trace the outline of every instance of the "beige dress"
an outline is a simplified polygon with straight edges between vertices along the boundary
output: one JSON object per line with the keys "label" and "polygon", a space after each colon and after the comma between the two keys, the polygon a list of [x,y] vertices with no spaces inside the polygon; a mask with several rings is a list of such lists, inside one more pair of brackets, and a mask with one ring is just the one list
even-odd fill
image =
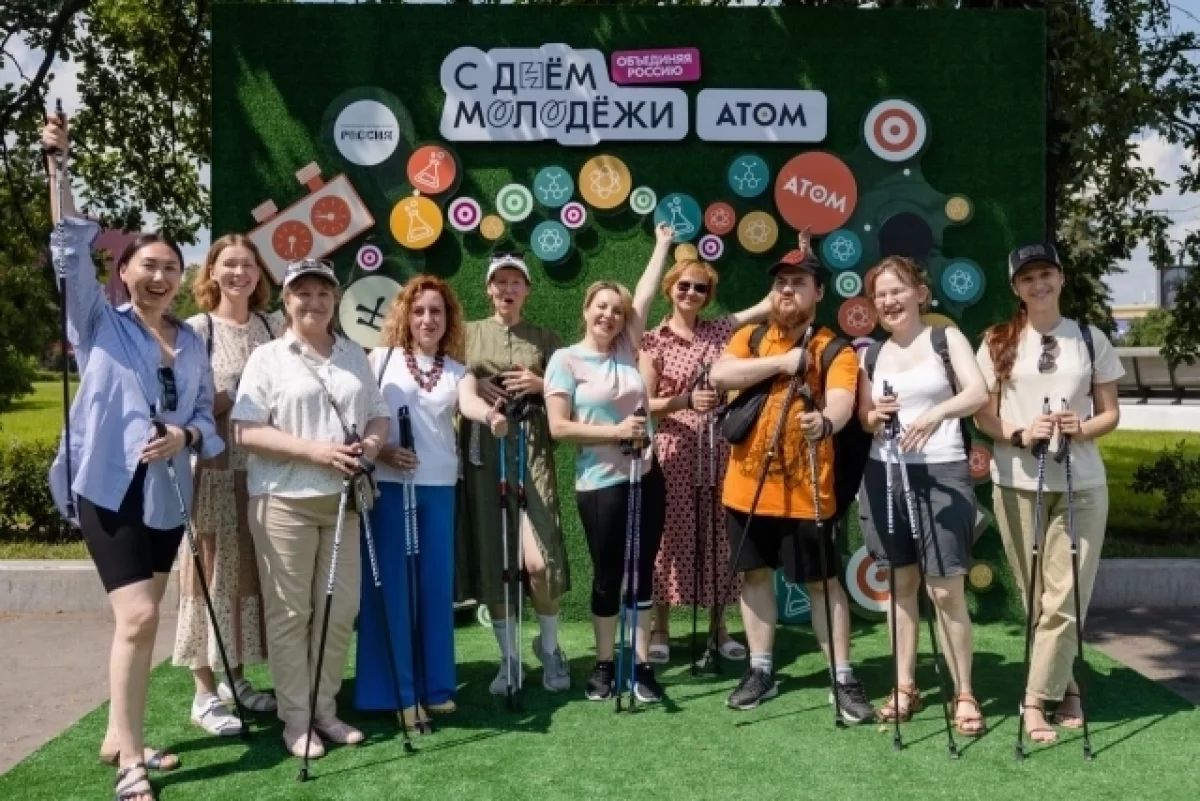
{"label": "beige dress", "polygon": [[[228,447],[215,459],[199,461],[196,466],[193,523],[203,568],[231,666],[264,663],[266,656],[261,591],[254,547],[247,516],[246,453],[235,444],[228,411],[216,418],[217,429]],[[241,326],[199,313],[187,321],[206,343],[210,350],[216,393],[222,393],[234,388],[252,350],[272,339],[284,326],[279,314],[252,314],[247,324]],[[172,664],[194,669],[205,667],[220,671],[222,666],[190,550],[185,537],[179,557],[180,609]]]}

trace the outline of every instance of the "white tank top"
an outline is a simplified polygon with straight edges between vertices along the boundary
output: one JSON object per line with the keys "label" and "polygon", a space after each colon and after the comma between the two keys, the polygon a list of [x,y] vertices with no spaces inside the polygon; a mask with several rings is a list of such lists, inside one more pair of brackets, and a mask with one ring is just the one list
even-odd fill
{"label": "white tank top", "polygon": [[[872,381],[872,400],[877,403],[883,398],[884,381],[888,382],[902,404],[899,414],[900,425],[906,426],[926,411],[953,397],[955,393],[949,382],[942,360],[934,350],[929,337],[914,345],[927,350],[928,356],[913,368],[898,372],[889,365],[888,348],[881,348]],[[965,459],[959,418],[948,418],[940,424],[920,451],[902,452],[905,461],[910,464],[952,463]],[[884,446],[885,441],[880,435],[871,442],[870,458],[885,462]]]}
{"label": "white tank top", "polygon": [[[429,392],[419,388],[408,367],[403,349],[396,347],[387,365],[380,387],[390,413],[389,443],[399,445],[398,408],[408,405],[419,466],[414,474],[415,484],[423,486],[455,486],[458,478],[458,458],[455,423],[458,400],[458,385],[465,373],[465,366],[448,357],[444,357],[443,370],[436,385]],[[402,472],[382,463],[376,463],[376,477],[378,481],[401,482],[405,479]],[[377,377],[388,347],[378,347],[372,352],[376,361],[371,367]],[[420,370],[432,370],[434,359],[417,355],[416,360]]]}

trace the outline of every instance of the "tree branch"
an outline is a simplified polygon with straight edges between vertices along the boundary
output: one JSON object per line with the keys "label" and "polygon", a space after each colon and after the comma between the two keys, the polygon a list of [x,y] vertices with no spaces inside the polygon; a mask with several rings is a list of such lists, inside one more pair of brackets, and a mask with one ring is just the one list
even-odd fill
{"label": "tree branch", "polygon": [[48,29],[50,34],[44,49],[45,54],[37,72],[18,96],[11,102],[0,108],[0,131],[6,130],[9,121],[15,112],[31,99],[41,95],[42,86],[55,59],[58,48],[76,14],[83,10],[89,0],[67,0]]}

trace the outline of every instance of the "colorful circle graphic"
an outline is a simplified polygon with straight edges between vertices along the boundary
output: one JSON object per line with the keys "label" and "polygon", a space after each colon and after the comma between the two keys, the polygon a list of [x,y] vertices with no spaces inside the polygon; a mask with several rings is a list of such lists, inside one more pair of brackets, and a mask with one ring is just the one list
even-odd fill
{"label": "colorful circle graphic", "polygon": [[479,226],[480,233],[486,240],[493,241],[500,239],[504,235],[506,228],[504,221],[498,215],[488,215],[482,219]]}
{"label": "colorful circle graphic", "polygon": [[822,236],[843,226],[853,214],[857,201],[857,183],[848,166],[837,156],[827,152],[813,151],[796,156],[787,162],[776,177],[775,188],[775,202],[780,214],[788,225],[798,231],[811,226],[813,236]]}
{"label": "colorful circle graphic", "polygon": [[847,270],[856,266],[862,257],[863,249],[861,239],[854,232],[847,229],[838,229],[827,236],[822,243],[822,253],[825,263],[831,268],[837,270]]}
{"label": "colorful circle graphic", "polygon": [[954,320],[944,315],[935,313],[928,313],[921,316],[922,322],[928,326],[948,328],[957,328],[958,326]]}
{"label": "colorful circle graphic", "polygon": [[983,483],[990,479],[991,474],[992,452],[985,443],[977,442],[972,444],[969,460],[969,468],[972,479],[977,483]]}
{"label": "colorful circle graphic", "polygon": [[482,218],[482,209],[479,203],[473,199],[464,197],[456,199],[448,206],[448,216],[451,226],[461,232],[469,232],[475,230],[479,225]]}
{"label": "colorful circle graphic", "polygon": [[499,215],[505,220],[512,223],[520,222],[526,219],[533,211],[533,196],[528,188],[520,184],[512,183],[501,188],[496,197],[496,205]]}
{"label": "colorful circle graphic", "polygon": [[552,209],[561,207],[570,200],[575,190],[574,180],[568,171],[562,167],[555,165],[542,168],[535,176],[533,184],[533,193],[537,200],[544,206]]}
{"label": "colorful circle graphic", "polygon": [[643,186],[634,189],[630,195],[629,202],[631,210],[637,214],[644,215],[652,213],[655,209],[658,203],[657,196],[655,192],[648,187]]}
{"label": "colorful circle graphic", "polygon": [[887,568],[879,566],[863,545],[848,560],[846,568],[846,587],[853,601],[865,610],[874,613],[885,613],[889,603],[889,584]]}
{"label": "colorful circle graphic", "polygon": [[727,177],[730,188],[739,196],[745,198],[755,198],[767,191],[770,184],[770,171],[766,162],[760,157],[754,154],[743,154],[734,159],[728,168]]}
{"label": "colorful circle graphic", "polygon": [[573,201],[564,205],[560,213],[560,218],[564,226],[572,230],[577,230],[581,228],[586,224],[588,215],[586,207],[581,203]]}
{"label": "colorful circle graphic", "polygon": [[967,222],[972,218],[974,209],[972,204],[968,197],[957,195],[949,198],[946,203],[944,208],[946,216],[952,223],[959,224],[963,224]]}
{"label": "colorful circle graphic", "polygon": [[773,248],[778,240],[779,231],[777,222],[770,214],[760,211],[753,211],[744,216],[737,227],[739,244],[747,251],[753,254],[762,254]]}
{"label": "colorful circle graphic", "polygon": [[863,287],[863,282],[861,277],[856,273],[852,271],[846,271],[837,275],[834,281],[837,292],[844,298],[853,298],[861,294]]}
{"label": "colorful circle graphic", "polygon": [[581,195],[586,203],[596,209],[605,210],[615,209],[625,202],[632,188],[632,179],[629,169],[621,159],[608,155],[598,155],[587,161],[580,170],[578,181]]}
{"label": "colorful circle graphic", "polygon": [[698,237],[702,221],[702,214],[698,202],[688,194],[673,193],[664,197],[655,208],[654,221],[656,226],[663,223],[670,225],[674,232],[674,243],[689,242]]}
{"label": "colorful circle graphic", "polygon": [[912,103],[898,99],[889,99],[876,104],[869,112],[864,122],[863,131],[864,140],[873,154],[882,160],[895,163],[905,161],[914,157],[922,150],[928,140],[928,125],[922,112]]}
{"label": "colorful circle graphic", "polygon": [[995,574],[991,566],[986,562],[979,561],[972,564],[968,571],[967,582],[971,589],[978,592],[985,592],[994,586]]}
{"label": "colorful circle graphic", "polygon": [[556,220],[547,220],[538,224],[534,229],[531,236],[531,244],[534,255],[545,263],[551,264],[561,261],[569,252],[571,244],[570,234],[565,226]]}
{"label": "colorful circle graphic", "polygon": [[940,281],[940,285],[943,292],[949,299],[955,302],[968,305],[973,304],[981,298],[985,290],[985,280],[982,269],[975,262],[965,259],[956,259],[943,270]]}
{"label": "colorful circle graphic", "polygon": [[383,324],[393,300],[400,289],[400,285],[389,277],[372,275],[360,279],[351,284],[345,291],[339,305],[338,315],[342,328],[349,337],[364,348],[372,348],[378,345]]}
{"label": "colorful circle graphic", "polygon": [[720,237],[713,234],[706,234],[700,238],[698,248],[699,255],[706,261],[715,261],[720,259],[724,253],[725,247],[723,241]]}
{"label": "colorful circle graphic", "polygon": [[407,163],[407,178],[414,188],[424,194],[437,195],[451,188],[457,175],[457,165],[451,153],[439,145],[425,145],[412,153]]}
{"label": "colorful circle graphic", "polygon": [[731,205],[722,201],[718,201],[709,205],[704,214],[704,225],[708,231],[719,236],[725,236],[734,230],[737,222],[736,212]]}
{"label": "colorful circle graphic", "polygon": [[400,200],[392,210],[389,221],[391,233],[401,246],[412,249],[424,249],[433,245],[442,232],[444,224],[441,209],[432,201],[425,197],[418,195]]}
{"label": "colorful circle graphic", "polygon": [[858,337],[853,340],[852,344],[856,352],[860,354],[876,342],[877,341],[870,337]]}
{"label": "colorful circle graphic", "polygon": [[869,336],[875,329],[877,321],[876,313],[872,304],[862,297],[857,297],[846,300],[839,309],[838,321],[841,328],[847,335],[853,338]]}
{"label": "colorful circle graphic", "polygon": [[356,255],[356,261],[359,267],[365,271],[371,272],[377,270],[382,265],[383,259],[383,253],[381,249],[374,245],[364,245],[358,251]]}

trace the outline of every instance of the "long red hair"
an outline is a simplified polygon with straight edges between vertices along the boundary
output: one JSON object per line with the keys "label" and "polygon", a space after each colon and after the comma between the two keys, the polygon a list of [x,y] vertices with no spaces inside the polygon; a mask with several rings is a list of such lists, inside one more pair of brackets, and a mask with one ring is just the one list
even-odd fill
{"label": "long red hair", "polygon": [[441,295],[445,307],[446,329],[439,344],[440,352],[459,362],[465,361],[465,331],[463,310],[452,288],[438,277],[422,273],[410,279],[395,297],[381,332],[379,344],[383,346],[399,347],[411,350],[414,345],[409,319],[413,305],[419,295],[426,291],[434,291]]}
{"label": "long red hair", "polygon": [[1018,310],[1010,320],[991,326],[984,335],[994,367],[994,373],[998,381],[1010,380],[1017,353],[1020,337],[1027,322],[1028,315],[1025,303],[1021,300]]}

